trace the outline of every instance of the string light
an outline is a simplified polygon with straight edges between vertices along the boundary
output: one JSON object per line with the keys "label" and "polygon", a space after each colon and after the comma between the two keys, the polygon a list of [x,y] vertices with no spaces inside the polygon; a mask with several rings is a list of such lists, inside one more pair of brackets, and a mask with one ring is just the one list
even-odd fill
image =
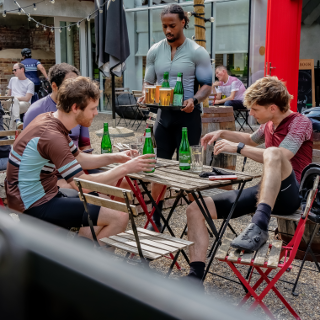
{"label": "string light", "polygon": [[210,21],[212,24],[215,20],[215,18],[214,17],[210,17]]}
{"label": "string light", "polygon": [[[10,10],[9,12],[18,10],[18,14],[20,15],[23,13],[28,16],[28,21],[34,21],[36,24],[36,28],[39,28],[40,24],[43,28],[43,31],[46,31],[48,27],[52,33],[53,31],[54,33],[54,28],[42,24],[37,21],[33,18],[32,18],[30,13],[26,13],[24,9],[24,8],[33,7],[36,12],[37,8],[36,4],[46,1],[47,0],[43,0],[36,3],[31,4],[22,8],[18,3],[16,0],[12,1],[18,6],[18,9]],[[97,15],[93,15],[99,11],[99,13],[103,13],[103,6],[110,0],[107,0],[101,4],[99,8],[94,11],[85,18],[82,19],[77,22],[76,23],[77,27],[80,28],[80,26],[81,22],[85,19],[89,22],[90,22],[91,18],[93,18]],[[67,28],[68,31],[71,31],[71,28],[75,23],[72,23],[62,28],[60,26],[59,31],[61,33],[63,28]],[[8,11],[4,10],[2,14],[3,18],[4,16],[5,18]],[[53,4],[55,3],[55,0],[50,0],[50,3]]]}
{"label": "string light", "polygon": [[6,17],[6,11],[5,9],[2,15],[4,17]]}

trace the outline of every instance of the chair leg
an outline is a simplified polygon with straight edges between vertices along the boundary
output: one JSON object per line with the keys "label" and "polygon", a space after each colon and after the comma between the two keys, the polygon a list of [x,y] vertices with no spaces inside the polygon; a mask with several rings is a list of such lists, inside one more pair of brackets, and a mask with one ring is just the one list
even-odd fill
{"label": "chair leg", "polygon": [[170,275],[177,260],[180,253],[180,250],[178,250],[178,251],[174,257],[174,258],[171,264],[168,272],[166,276],[168,278]]}

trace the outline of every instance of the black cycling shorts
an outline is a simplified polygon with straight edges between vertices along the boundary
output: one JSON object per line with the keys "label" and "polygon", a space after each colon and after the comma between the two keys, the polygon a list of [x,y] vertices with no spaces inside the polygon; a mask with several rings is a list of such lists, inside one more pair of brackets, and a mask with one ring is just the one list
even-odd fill
{"label": "black cycling shorts", "polygon": [[[157,145],[157,157],[167,159],[172,159],[173,156],[176,149],[178,150],[181,142],[182,136],[182,128],[187,126],[188,134],[188,139],[190,146],[195,145],[199,145],[201,136],[201,116],[199,110],[195,110],[189,114],[179,111],[174,112],[178,114],[174,114],[171,116],[177,118],[175,122],[173,119],[167,123],[163,123],[162,119],[156,122],[155,126],[155,130],[154,134]],[[177,159],[178,157],[178,152],[177,153]]]}
{"label": "black cycling shorts", "polygon": [[[82,202],[79,198],[76,190],[68,189],[60,189],[58,193],[54,198],[47,202],[39,206],[33,207],[25,211],[24,213],[37,218],[61,227],[68,229],[72,227],[84,227],[89,226],[87,216]],[[93,205],[91,204],[87,204],[89,210],[90,216],[94,226],[96,227],[100,209],[100,206]]]}
{"label": "black cycling shorts", "polygon": [[[272,213],[276,215],[289,215],[294,213],[301,206],[301,198],[299,194],[299,184],[296,179],[294,172],[293,170],[289,177],[282,181],[279,193],[274,206]],[[260,183],[258,185],[244,189],[240,197],[234,212],[231,218],[236,218],[248,214],[255,213],[257,206],[257,199]],[[238,190],[233,190],[215,195],[211,197],[215,203],[218,219],[226,219],[239,192]]]}

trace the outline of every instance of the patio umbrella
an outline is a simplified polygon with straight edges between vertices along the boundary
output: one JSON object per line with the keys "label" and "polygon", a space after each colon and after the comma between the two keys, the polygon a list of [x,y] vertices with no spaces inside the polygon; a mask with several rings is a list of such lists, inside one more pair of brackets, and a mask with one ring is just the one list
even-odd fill
{"label": "patio umbrella", "polygon": [[112,104],[112,109],[113,119],[115,119],[115,76],[120,77],[125,69],[125,61],[130,54],[129,42],[127,28],[124,6],[123,5],[123,0],[110,0],[103,2],[103,0],[96,0],[95,5],[96,9],[100,9],[102,4],[105,3],[102,7],[104,13],[97,13],[95,20],[96,55],[96,63],[105,76],[110,77],[111,74]]}

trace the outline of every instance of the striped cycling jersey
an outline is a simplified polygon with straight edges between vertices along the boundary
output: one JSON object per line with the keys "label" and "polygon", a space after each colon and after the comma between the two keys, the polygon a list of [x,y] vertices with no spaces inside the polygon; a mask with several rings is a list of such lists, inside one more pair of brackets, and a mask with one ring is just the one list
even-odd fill
{"label": "striped cycling jersey", "polygon": [[10,153],[7,169],[6,189],[9,208],[22,212],[32,207],[41,205],[49,201],[58,193],[57,180],[57,172],[68,182],[72,182],[73,178],[84,174],[81,166],[75,158],[79,153],[78,149],[69,136],[69,132],[62,123],[62,122],[54,117],[53,112],[49,112],[37,116],[19,136],[16,140]]}

